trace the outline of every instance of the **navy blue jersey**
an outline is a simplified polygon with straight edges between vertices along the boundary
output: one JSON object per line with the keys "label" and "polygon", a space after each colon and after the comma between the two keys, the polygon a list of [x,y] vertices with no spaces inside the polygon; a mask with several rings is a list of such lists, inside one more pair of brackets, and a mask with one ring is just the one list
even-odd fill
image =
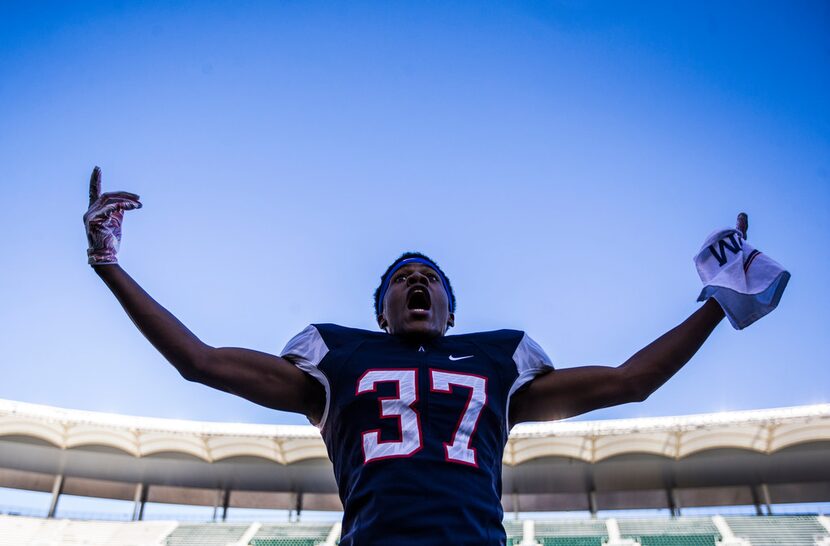
{"label": "navy blue jersey", "polygon": [[326,405],[319,427],[331,458],[344,510],[341,546],[385,544],[406,545],[502,545],[507,539],[502,525],[501,474],[503,452],[508,436],[508,408],[511,395],[532,378],[553,368],[543,350],[521,331],[508,330],[441,337],[425,343],[412,343],[393,335],[326,324],[311,325],[289,342],[281,355],[320,381],[326,390]]}

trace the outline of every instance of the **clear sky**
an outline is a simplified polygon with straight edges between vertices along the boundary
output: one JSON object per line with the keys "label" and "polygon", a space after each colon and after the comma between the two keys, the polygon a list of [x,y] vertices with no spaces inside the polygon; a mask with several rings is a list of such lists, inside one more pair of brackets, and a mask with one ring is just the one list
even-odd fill
{"label": "clear sky", "polygon": [[420,250],[433,256],[449,274],[458,295],[457,333],[507,327],[527,330],[561,367],[619,363],[695,310],[700,285],[691,259],[712,229],[733,225],[737,211],[749,212],[751,243],[787,267],[793,276],[779,309],[742,333],[723,323],[688,367],[645,403],[594,412],[584,418],[653,416],[830,402],[830,255],[830,4],[823,2],[475,2],[4,2],[0,8],[0,271],[0,398],[74,408],[164,417],[270,423],[306,423],[303,417],[269,410],[183,380],[143,339],[87,264],[82,217],[91,168],[101,165],[105,189],[140,193],[145,208],[126,215],[120,262],[147,290],[209,344],[241,346],[275,353],[309,322],[330,322],[375,329],[370,297],[385,266],[404,250]]}

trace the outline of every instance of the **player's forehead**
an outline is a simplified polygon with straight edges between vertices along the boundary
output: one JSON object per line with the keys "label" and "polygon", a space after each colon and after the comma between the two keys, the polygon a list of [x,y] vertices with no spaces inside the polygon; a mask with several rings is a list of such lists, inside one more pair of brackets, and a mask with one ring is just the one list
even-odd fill
{"label": "player's forehead", "polygon": [[434,268],[426,264],[418,262],[414,262],[405,264],[398,268],[394,271],[393,276],[397,276],[403,274],[410,274],[414,272],[425,274],[433,274],[438,275],[438,271]]}

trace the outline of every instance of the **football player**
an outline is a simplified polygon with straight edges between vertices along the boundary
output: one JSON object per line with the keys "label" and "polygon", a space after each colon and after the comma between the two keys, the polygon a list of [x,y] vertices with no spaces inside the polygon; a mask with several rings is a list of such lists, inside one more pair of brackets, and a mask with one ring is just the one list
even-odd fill
{"label": "football player", "polygon": [[596,366],[555,369],[545,353],[525,332],[510,330],[447,336],[447,329],[454,325],[455,298],[450,281],[435,261],[419,253],[407,253],[394,261],[382,276],[374,299],[379,331],[368,331],[327,324],[311,325],[291,340],[280,356],[246,349],[208,346],[151,297],[116,263],[124,212],[141,207],[138,196],[127,192],[101,193],[101,171],[96,167],[90,180],[90,206],[84,218],[89,243],[88,262],[113,293],[142,334],[187,379],[246,398],[269,408],[303,414],[320,429],[332,461],[344,510],[341,545],[500,545],[506,542],[500,498],[502,453],[512,426],[521,422],[557,420],[624,403],[643,401],[688,362],[725,315],[715,298],[708,299],[688,318],[618,366]]}

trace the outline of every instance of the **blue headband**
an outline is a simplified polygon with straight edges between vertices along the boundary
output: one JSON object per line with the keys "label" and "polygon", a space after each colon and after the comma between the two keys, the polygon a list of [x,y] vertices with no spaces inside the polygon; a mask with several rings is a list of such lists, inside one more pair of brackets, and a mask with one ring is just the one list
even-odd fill
{"label": "blue headband", "polygon": [[400,261],[391,269],[384,279],[381,287],[377,304],[376,314],[380,316],[382,309],[383,301],[394,273],[404,266],[413,263],[420,263],[426,265],[435,271],[439,277],[446,292],[448,299],[450,313],[454,311],[451,292],[447,281],[444,275],[435,263],[427,259],[415,257],[411,257]]}

